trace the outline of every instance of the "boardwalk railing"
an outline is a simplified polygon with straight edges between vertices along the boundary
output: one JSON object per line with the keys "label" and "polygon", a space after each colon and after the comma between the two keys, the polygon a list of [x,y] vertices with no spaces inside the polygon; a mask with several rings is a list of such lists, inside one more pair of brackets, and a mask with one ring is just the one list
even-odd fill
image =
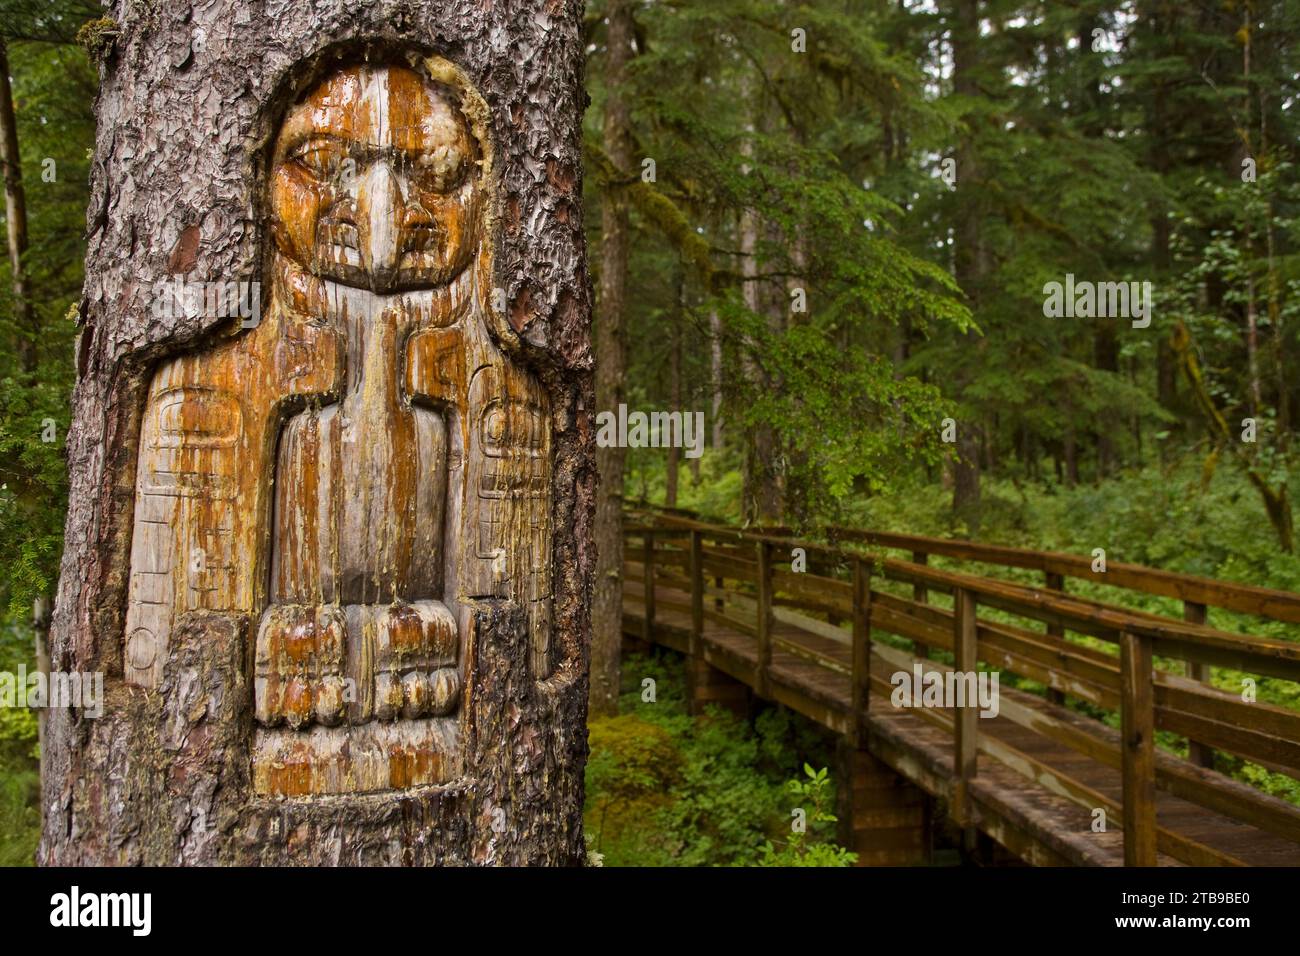
{"label": "boardwalk railing", "polygon": [[[1208,768],[1214,749],[1292,777],[1300,777],[1300,713],[1205,683],[1208,666],[1300,683],[1300,644],[1216,630],[1206,624],[1207,605],[1292,622],[1300,621],[1300,596],[1122,564],[1109,564],[1103,583],[1185,601],[1183,620],[1069,595],[1065,578],[1095,578],[1089,558],[914,536],[835,528],[836,545],[795,539],[786,529],[736,530],[672,512],[630,512],[625,527],[629,573],[639,573],[641,597],[640,637],[672,645],[671,632],[656,616],[689,620],[684,652],[706,655],[705,632],[740,635],[753,643],[745,680],[760,696],[788,703],[865,748],[890,733],[876,714],[890,711],[891,676],[919,665],[926,672],[1006,671],[1045,687],[1044,697],[1003,686],[999,717],[1094,766],[1120,772],[1121,793],[1108,793],[1092,777],[982,728],[975,706],[915,708],[910,713],[951,735],[950,777],[941,788],[957,825],[972,828],[979,814],[971,804],[981,754],[1016,773],[1025,782],[1120,824],[1126,865],[1155,865],[1161,857],[1197,866],[1300,859],[1300,809]],[[1044,587],[930,566],[930,555],[1043,572]],[[773,668],[774,651],[799,662],[848,685],[846,694],[816,692],[816,677],[794,678]],[[1169,824],[1157,819],[1158,792],[1205,809],[1206,815]],[[1068,697],[1121,716],[1121,733],[1062,704]],[[1189,760],[1155,748],[1157,729],[1189,739]],[[892,643],[873,640],[873,634],[891,634],[910,642],[911,653]],[[860,549],[857,545],[908,552],[910,561]],[[1066,639],[1067,632],[1097,638],[1103,647]],[[791,566],[795,548],[803,548],[807,571]],[[952,654],[953,666],[929,659],[934,649]],[[1251,827],[1232,839],[1232,823]]]}

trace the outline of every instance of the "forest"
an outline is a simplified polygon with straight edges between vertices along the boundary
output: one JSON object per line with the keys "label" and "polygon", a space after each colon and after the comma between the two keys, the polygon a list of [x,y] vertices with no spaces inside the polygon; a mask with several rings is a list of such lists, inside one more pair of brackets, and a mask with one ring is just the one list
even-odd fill
{"label": "forest", "polygon": [[[581,212],[594,297],[591,352],[600,435],[584,830],[590,859],[608,866],[848,865],[856,858],[837,834],[835,736],[779,703],[751,704],[746,714],[691,708],[681,655],[623,642],[627,509],[668,509],[739,529],[783,528],[814,541],[831,525],[1077,554],[1281,591],[1300,591],[1294,506],[1300,415],[1300,8],[1294,0],[814,0],[589,0],[581,24],[588,106],[583,120]],[[101,211],[91,207],[96,95],[115,23],[91,0],[0,0],[0,160],[4,163],[8,246],[0,284],[0,671],[32,670],[59,579],[69,487],[63,438],[70,426],[87,237]],[[0,707],[0,864],[30,865],[40,829],[38,719],[29,709]],[[1297,807],[1300,783],[1282,767],[1216,752],[1214,770]],[[1296,626],[1214,610],[1215,626],[1285,642],[1300,639]],[[1259,698],[1282,710],[1300,710],[1300,685],[1265,676]],[[938,836],[934,863],[965,860],[960,830]],[[1119,729],[1119,709],[1071,699],[1070,708]],[[1185,755],[1187,738],[1160,730],[1157,748]],[[1182,614],[1161,598],[1139,598],[1134,610]],[[1218,666],[1209,683],[1235,690],[1240,672]],[[792,807],[806,808],[807,830],[789,827]]]}

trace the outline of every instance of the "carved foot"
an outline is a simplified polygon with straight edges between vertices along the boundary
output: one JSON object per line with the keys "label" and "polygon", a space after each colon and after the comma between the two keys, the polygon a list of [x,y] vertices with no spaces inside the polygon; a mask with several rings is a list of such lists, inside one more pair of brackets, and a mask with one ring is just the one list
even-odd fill
{"label": "carved foot", "polygon": [[396,603],[386,608],[376,608],[374,714],[380,720],[446,715],[456,707],[460,692],[460,676],[455,666],[458,650],[457,624],[445,604],[435,601],[418,601],[414,603]]}
{"label": "carved foot", "polygon": [[[452,712],[460,699],[460,675],[455,665],[459,651],[456,621],[444,604],[435,600],[387,605],[318,606],[272,605],[263,615],[256,642],[255,711],[258,722],[267,728],[286,724],[298,730],[314,723],[332,727],[349,718],[352,723],[444,716]],[[362,680],[372,685],[359,688],[345,671],[345,638],[348,634],[357,647],[373,647],[373,670],[365,663],[354,664]]]}
{"label": "carved foot", "polygon": [[346,700],[343,657],[345,625],[342,610],[335,606],[276,605],[267,609],[262,619],[256,642],[255,709],[257,720],[264,726],[276,726],[283,722],[296,729],[314,722],[329,726],[340,723],[345,715]]}

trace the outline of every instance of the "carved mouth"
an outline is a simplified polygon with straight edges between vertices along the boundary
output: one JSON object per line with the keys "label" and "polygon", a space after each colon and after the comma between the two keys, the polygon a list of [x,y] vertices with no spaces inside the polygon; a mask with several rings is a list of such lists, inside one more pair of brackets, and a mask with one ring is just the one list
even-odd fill
{"label": "carved mouth", "polygon": [[442,231],[435,224],[424,222],[398,225],[398,260],[394,267],[367,267],[362,251],[360,232],[355,222],[345,216],[331,216],[320,221],[312,270],[316,275],[354,287],[365,288],[377,293],[393,293],[438,286],[450,281],[458,270],[454,264],[446,262],[440,254]]}

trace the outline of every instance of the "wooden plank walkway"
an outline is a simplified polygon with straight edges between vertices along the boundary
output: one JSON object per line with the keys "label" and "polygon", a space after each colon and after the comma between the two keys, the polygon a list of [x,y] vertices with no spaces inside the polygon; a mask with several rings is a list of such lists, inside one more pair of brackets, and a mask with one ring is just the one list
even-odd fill
{"label": "wooden plank walkway", "polygon": [[[1122,817],[1124,782],[1120,762],[1121,734],[1096,720],[1004,683],[1000,688],[1001,714],[977,720],[978,772],[970,779],[968,799],[977,828],[1023,859],[1037,865],[1123,865],[1126,861]],[[841,627],[843,639],[834,639],[824,623],[813,631],[779,619],[770,624],[770,665],[764,682],[759,675],[760,642],[754,622],[754,594],[726,595],[712,587],[697,647],[705,662],[755,690],[766,684],[766,695],[843,736],[853,733],[851,631]],[[1300,812],[1227,777],[1168,754],[1159,753],[1158,767],[1222,793],[1224,813],[1160,789],[1154,797],[1159,865],[1209,865],[1300,866],[1300,843],[1230,815],[1235,804],[1263,804],[1287,826]],[[949,708],[895,708],[890,702],[891,675],[922,659],[878,641],[872,644],[866,749],[932,797],[954,799],[954,711]],[[692,594],[675,580],[655,582],[652,626],[647,633],[644,553],[629,545],[624,582],[624,633],[690,654],[692,633]],[[1071,746],[1031,728],[1041,719],[1060,725],[1054,737],[1073,731],[1085,747]],[[1092,807],[1106,808],[1107,832],[1095,832]],[[1010,707],[1018,708],[1016,722],[1006,717]],[[944,666],[926,659],[927,669]]]}

